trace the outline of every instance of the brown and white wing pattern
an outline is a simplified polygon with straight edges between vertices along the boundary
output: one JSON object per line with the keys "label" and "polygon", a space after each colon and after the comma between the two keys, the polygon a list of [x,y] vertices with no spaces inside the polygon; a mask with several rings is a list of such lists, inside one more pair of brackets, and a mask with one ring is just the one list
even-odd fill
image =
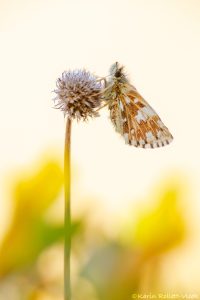
{"label": "brown and white wing pattern", "polygon": [[118,132],[124,137],[126,143],[132,145],[136,147],[147,148],[155,148],[164,146],[170,143],[173,138],[167,127],[163,123],[157,114],[147,102],[141,97],[137,91],[133,88],[134,89],[130,89],[125,93],[121,93],[113,103],[109,106],[110,112],[110,116],[116,130]]}

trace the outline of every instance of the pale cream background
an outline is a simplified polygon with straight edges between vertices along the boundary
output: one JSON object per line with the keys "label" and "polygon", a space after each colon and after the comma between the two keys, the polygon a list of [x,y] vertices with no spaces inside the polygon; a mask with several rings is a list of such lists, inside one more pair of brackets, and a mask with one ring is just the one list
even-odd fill
{"label": "pale cream background", "polygon": [[0,1],[0,25],[1,35],[0,58],[0,95],[1,99],[0,120],[1,149],[0,162],[0,180],[2,184],[0,204],[1,212],[1,232],[6,223],[6,207],[4,199],[6,192],[4,186],[10,171],[25,166],[31,162],[43,151],[49,147],[62,149],[64,133],[64,120],[61,113],[52,109],[51,99],[54,95],[50,92],[55,88],[55,81],[64,69],[85,67],[101,76],[107,75],[109,67],[116,60],[124,64],[131,80],[140,92],[158,112],[175,137],[174,143],[165,148],[153,150],[138,149],[124,145],[124,141],[114,132],[106,110],[102,113],[102,117],[86,124],[74,124],[73,133],[73,161],[79,171],[79,193],[97,198],[96,206],[100,216],[104,215],[109,222],[116,220],[119,215],[123,214],[134,201],[140,203],[151,190],[153,185],[174,172],[179,174],[190,183],[188,214],[192,215],[196,237],[183,253],[171,257],[169,271],[177,270],[176,284],[185,285],[186,289],[197,286],[200,266],[200,244],[197,238],[200,234],[198,218],[200,214],[200,152],[199,129],[200,91],[199,79],[200,75],[200,1],[196,0],[109,0],[96,1],[92,0],[54,0]]}

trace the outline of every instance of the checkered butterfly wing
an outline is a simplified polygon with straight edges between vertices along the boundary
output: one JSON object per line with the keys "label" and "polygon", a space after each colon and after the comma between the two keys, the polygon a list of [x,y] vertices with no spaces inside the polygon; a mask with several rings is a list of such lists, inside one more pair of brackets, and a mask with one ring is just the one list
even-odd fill
{"label": "checkered butterfly wing", "polygon": [[117,98],[110,106],[110,113],[111,119],[115,127],[116,131],[123,135],[126,143],[137,147],[146,148],[154,148],[164,146],[170,143],[173,138],[167,127],[163,123],[157,114],[153,109],[142,97],[135,89],[133,86],[130,90],[130,87],[126,93],[121,93]]}

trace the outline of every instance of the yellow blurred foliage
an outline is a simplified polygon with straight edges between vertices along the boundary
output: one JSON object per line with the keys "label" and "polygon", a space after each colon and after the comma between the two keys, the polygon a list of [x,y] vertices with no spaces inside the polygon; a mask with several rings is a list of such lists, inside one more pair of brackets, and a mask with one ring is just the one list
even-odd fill
{"label": "yellow blurred foliage", "polygon": [[40,253],[43,249],[63,236],[63,225],[58,226],[48,223],[45,219],[44,213],[48,209],[58,196],[63,185],[63,175],[62,170],[57,160],[52,159],[43,162],[41,166],[28,177],[18,180],[15,186],[13,196],[13,202],[14,210],[9,230],[6,234],[0,249],[0,278],[12,272],[18,271],[28,266]]}
{"label": "yellow blurred foliage", "polygon": [[158,199],[156,199],[156,205],[149,211],[144,210],[138,215],[136,223],[133,242],[135,247],[139,247],[145,251],[147,255],[157,255],[173,247],[184,239],[186,231],[185,220],[181,207],[182,203],[181,193],[182,195],[181,186],[173,184],[165,187]]}
{"label": "yellow blurred foliage", "polygon": [[[72,234],[76,233],[75,244],[73,238],[72,260],[76,276],[72,276],[74,299],[79,300],[86,298],[90,300],[112,300],[131,299],[131,294],[143,291],[154,291],[158,286],[158,280],[160,272],[160,263],[166,253],[186,239],[187,226],[182,205],[183,201],[182,191],[184,187],[180,184],[176,180],[166,181],[164,185],[157,185],[156,192],[161,191],[152,195],[148,194],[145,202],[141,203],[138,213],[127,213],[127,219],[121,230],[122,234],[115,238],[106,235],[105,231],[100,227],[99,232],[91,233],[90,215],[83,216],[78,220],[72,220]],[[63,174],[62,169],[57,159],[50,158],[43,161],[40,165],[36,165],[32,171],[18,179],[13,190],[13,213],[9,228],[5,235],[0,250],[0,300],[52,300],[61,300],[63,295],[63,238],[66,233],[64,229],[63,220],[55,224],[48,215],[49,210],[58,199],[63,187]],[[9,298],[10,290],[17,291]],[[151,206],[143,204],[152,202]],[[96,235],[98,235],[98,245],[96,241]]]}
{"label": "yellow blurred foliage", "polygon": [[[82,271],[82,275],[92,282],[95,286],[98,292],[98,299],[103,300],[109,299],[113,300],[130,299],[132,293],[155,291],[158,286],[158,282],[160,270],[159,266],[163,256],[160,255],[167,252],[186,238],[186,223],[182,206],[183,199],[182,192],[183,187],[173,181],[167,182],[162,188],[156,187],[160,192],[158,196],[154,198],[153,204],[150,209],[149,206],[145,207],[143,202],[135,220],[131,219],[133,214],[129,214],[130,219],[126,220],[127,224],[123,228],[122,235],[126,236],[126,243],[121,238],[112,241],[108,241],[100,248],[94,249],[93,253]],[[151,197],[147,196],[146,202],[150,201]]]}

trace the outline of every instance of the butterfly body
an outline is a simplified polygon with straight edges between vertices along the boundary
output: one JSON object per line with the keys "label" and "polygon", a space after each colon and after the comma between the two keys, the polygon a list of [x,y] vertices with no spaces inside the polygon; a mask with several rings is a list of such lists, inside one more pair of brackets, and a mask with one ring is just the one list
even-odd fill
{"label": "butterfly body", "polygon": [[157,114],[149,104],[143,99],[134,86],[130,84],[126,76],[123,71],[123,67],[120,67],[118,63],[115,63],[111,68],[111,78],[107,85],[107,88],[104,97],[105,101],[108,101],[108,107],[110,111],[110,118],[117,132],[121,134],[124,138],[126,143],[136,147],[147,148],[155,148],[167,145],[171,142],[173,138],[167,127],[163,123]]}

